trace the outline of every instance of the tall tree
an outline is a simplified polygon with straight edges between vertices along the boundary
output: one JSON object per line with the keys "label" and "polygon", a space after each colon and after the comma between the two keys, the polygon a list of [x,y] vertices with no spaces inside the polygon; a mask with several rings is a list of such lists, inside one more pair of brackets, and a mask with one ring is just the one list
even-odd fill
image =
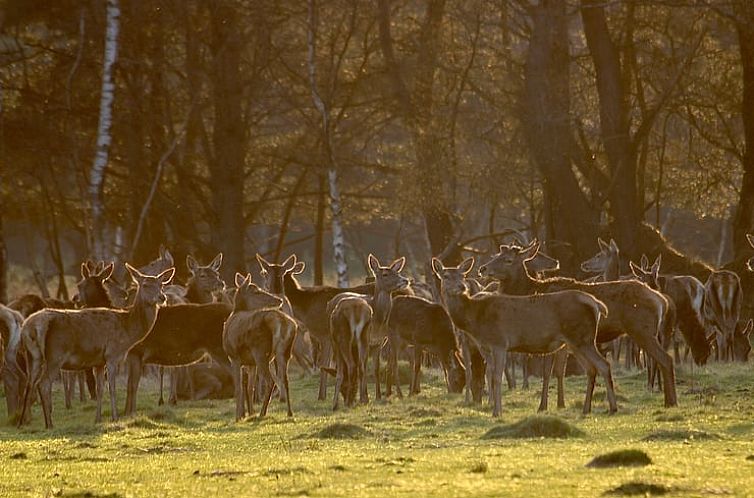
{"label": "tall tree", "polygon": [[209,5],[212,39],[211,48],[213,59],[211,78],[214,103],[213,153],[209,161],[210,181],[214,218],[211,228],[212,245],[224,253],[223,274],[226,281],[231,281],[235,272],[245,272],[245,228],[243,210],[244,169],[246,149],[245,123],[243,117],[241,61],[242,43],[241,36],[243,32],[234,3],[223,0],[213,0]]}
{"label": "tall tree", "polygon": [[104,240],[106,227],[104,221],[104,208],[103,195],[105,175],[112,140],[111,131],[113,118],[112,113],[115,94],[115,85],[113,81],[113,67],[117,59],[118,49],[118,38],[120,27],[120,7],[119,0],[107,0],[105,46],[103,61],[102,83],[95,157],[89,176],[89,191],[91,215],[90,237],[90,252],[95,259],[105,259],[105,253]]}

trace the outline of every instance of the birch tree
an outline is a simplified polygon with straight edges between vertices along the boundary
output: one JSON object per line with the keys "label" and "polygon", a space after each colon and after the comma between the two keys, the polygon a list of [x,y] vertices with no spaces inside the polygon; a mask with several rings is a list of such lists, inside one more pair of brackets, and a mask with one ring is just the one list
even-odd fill
{"label": "birch tree", "polygon": [[89,184],[89,191],[91,215],[91,223],[89,237],[90,252],[95,259],[105,259],[104,243],[105,226],[104,221],[104,205],[102,196],[105,176],[111,142],[112,114],[115,90],[113,79],[113,67],[117,59],[120,10],[119,0],[107,0],[105,44],[98,130],[97,135],[95,159],[90,173]]}
{"label": "birch tree", "polygon": [[338,182],[339,178],[336,159],[333,151],[332,130],[329,108],[320,95],[318,88],[316,74],[316,41],[317,21],[315,0],[308,0],[308,31],[307,35],[308,47],[308,73],[313,103],[321,117],[322,123],[322,140],[328,171],[327,177],[329,190],[333,237],[333,254],[337,275],[337,283],[339,287],[344,288],[349,286],[347,261],[345,255],[345,240],[342,222],[342,204]]}

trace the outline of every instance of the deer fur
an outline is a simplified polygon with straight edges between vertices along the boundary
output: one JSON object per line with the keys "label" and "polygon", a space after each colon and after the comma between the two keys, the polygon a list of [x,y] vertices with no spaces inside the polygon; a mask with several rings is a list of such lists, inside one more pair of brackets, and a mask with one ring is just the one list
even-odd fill
{"label": "deer fur", "polygon": [[740,279],[736,273],[728,270],[714,270],[709,276],[705,283],[704,306],[704,313],[708,323],[717,330],[717,360],[729,361],[733,359],[733,350],[734,338],[738,324],[743,299]]}
{"label": "deer fur", "polygon": [[483,345],[491,349],[494,374],[491,388],[494,394],[493,416],[498,417],[501,413],[501,384],[508,351],[536,354],[552,354],[567,345],[587,368],[588,382],[583,410],[585,414],[591,412],[591,402],[597,371],[601,374],[606,383],[610,413],[617,411],[617,407],[610,365],[598,352],[595,342],[600,316],[607,316],[607,307],[599,300],[585,292],[570,290],[527,296],[514,296],[486,293],[481,293],[471,298],[465,279],[472,269],[474,262],[473,258],[466,259],[457,267],[445,267],[437,258],[432,259],[432,269],[440,280],[443,299],[455,324],[471,335]]}
{"label": "deer fur", "polygon": [[[244,277],[237,273],[233,312],[226,322],[223,331],[223,346],[230,360],[234,383],[237,421],[244,417],[244,386],[240,370],[244,366],[257,369],[261,377],[265,379],[267,390],[259,416],[262,417],[266,415],[272,391],[275,384],[285,395],[289,416],[293,416],[289,392],[287,369],[291,354],[296,332],[296,323],[292,318],[280,310],[284,300],[263,290],[251,282],[251,274]],[[274,359],[275,367],[271,366]]]}
{"label": "deer fur", "polygon": [[540,245],[535,240],[528,248],[503,247],[490,261],[480,267],[479,274],[500,280],[506,293],[514,295],[527,295],[565,290],[579,290],[589,293],[606,305],[610,311],[609,315],[600,321],[597,338],[597,343],[605,343],[625,334],[629,335],[645,352],[657,362],[662,374],[665,407],[677,406],[673,360],[658,341],[659,333],[667,328],[668,301],[662,294],[635,280],[590,283],[580,282],[570,278],[556,277],[541,280],[531,277],[526,270],[525,261],[535,256]]}
{"label": "deer fur", "polygon": [[357,384],[360,392],[360,402],[365,403],[367,399],[366,367],[370,341],[369,332],[373,316],[373,310],[366,296],[350,293],[345,293],[335,296],[328,304],[328,312],[330,323],[330,330],[336,369],[336,380],[333,399],[333,411],[338,409],[340,397],[342,392],[346,406],[353,406]]}
{"label": "deer fur", "polygon": [[20,335],[24,317],[17,311],[0,303],[0,352],[2,356],[0,360],[0,376],[3,382],[8,417],[12,418],[17,414],[22,401],[22,387],[25,374],[19,361],[21,339]]}
{"label": "deer fur", "polygon": [[31,394],[34,389],[39,389],[46,428],[52,428],[51,386],[53,378],[61,368],[76,370],[95,367],[97,380],[97,408],[95,421],[100,423],[101,417],[105,367],[107,368],[111,403],[111,418],[117,421],[118,414],[116,404],[116,372],[118,364],[133,345],[148,335],[156,319],[158,305],[164,303],[165,298],[162,292],[162,286],[171,280],[175,271],[172,267],[153,277],[142,274],[127,264],[127,268],[137,288],[135,301],[131,308],[124,310],[97,308],[78,310],[42,310],[29,317],[22,326],[21,337],[26,352],[30,378],[25,389],[23,406],[19,424],[23,423],[25,412],[30,409],[33,398]]}

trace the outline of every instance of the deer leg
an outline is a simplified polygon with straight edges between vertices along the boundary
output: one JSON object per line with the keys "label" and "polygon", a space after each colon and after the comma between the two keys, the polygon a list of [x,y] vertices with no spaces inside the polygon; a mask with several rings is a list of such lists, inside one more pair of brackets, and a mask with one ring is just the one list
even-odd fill
{"label": "deer leg", "polygon": [[494,370],[492,386],[492,391],[494,394],[494,400],[493,417],[500,417],[502,410],[502,392],[501,388],[502,384],[503,373],[505,369],[507,358],[507,351],[503,349],[497,349],[492,352],[494,366]]}
{"label": "deer leg", "polygon": [[170,389],[168,399],[168,404],[173,406],[177,405],[180,370],[178,370],[182,367],[173,367],[168,370],[169,377]]}
{"label": "deer leg", "polygon": [[116,360],[116,362],[107,363],[107,375],[109,387],[109,392],[111,408],[111,420],[115,422],[118,418],[118,415],[116,401],[116,391],[117,369],[118,365]]}
{"label": "deer leg", "polygon": [[390,352],[389,371],[392,373],[388,380],[387,394],[390,395],[392,390],[391,388],[394,384],[396,394],[399,398],[403,397],[400,385],[398,358],[402,343],[401,339],[396,334],[392,334],[389,341]]}
{"label": "deer leg", "polygon": [[164,405],[164,399],[163,395],[164,387],[164,382],[165,366],[158,366],[159,388],[159,393],[158,406]]}
{"label": "deer leg", "polygon": [[412,374],[411,385],[409,395],[414,395],[419,394],[420,390],[419,383],[420,385],[420,375],[422,363],[423,355],[423,351],[418,345],[414,345],[414,358]]}
{"label": "deer leg", "polygon": [[617,404],[613,380],[610,363],[602,356],[596,348],[595,348],[590,344],[585,347],[583,354],[590,363],[604,379],[606,386],[609,409],[609,413],[613,414],[613,413],[617,412]]}
{"label": "deer leg", "polygon": [[95,373],[97,392],[97,403],[95,419],[95,423],[100,423],[102,416],[102,402],[104,386],[104,376],[105,366],[96,366],[95,369]]}
{"label": "deer leg", "polygon": [[557,379],[557,405],[558,409],[565,409],[564,392],[564,379],[567,366],[568,356],[568,350],[564,349],[563,350],[555,354],[553,369]]}
{"label": "deer leg", "polygon": [[242,420],[245,414],[244,411],[244,390],[244,386],[241,369],[242,369],[242,365],[237,361],[231,359],[231,370],[234,386],[234,394],[236,409],[235,418],[236,422]]}
{"label": "deer leg", "polygon": [[[320,367],[324,367],[329,368],[331,363],[332,353],[332,347],[329,339],[325,338],[319,338],[319,347],[320,357],[318,358]],[[320,368],[320,382],[318,398],[321,401],[326,399],[327,393],[327,373]]]}
{"label": "deer leg", "polygon": [[530,388],[529,381],[529,374],[530,376],[529,367],[529,354],[521,354],[522,364],[522,372],[523,376],[522,389],[527,390]]}
{"label": "deer leg", "polygon": [[271,363],[266,357],[261,357],[267,355],[259,355],[256,362],[259,366],[258,371],[259,375],[264,379],[266,387],[266,393],[264,397],[263,404],[259,416],[262,417],[266,416],[269,405],[274,387],[274,382],[272,373],[274,368]]}
{"label": "deer leg", "polygon": [[367,382],[367,367],[369,348],[369,339],[368,328],[364,328],[358,338],[358,356],[359,398],[360,404],[365,404],[369,402]]}
{"label": "deer leg", "polygon": [[672,357],[663,349],[655,337],[653,336],[648,340],[646,340],[642,346],[648,356],[654,359],[660,370],[662,375],[665,406],[670,407],[677,406],[677,398],[676,394],[674,369]]}
{"label": "deer leg", "polygon": [[23,425],[29,423],[31,414],[31,406],[33,402],[34,392],[37,388],[42,373],[41,358],[38,356],[34,357],[31,353],[27,353],[27,363],[29,370],[27,381],[24,387],[23,396],[21,407],[21,413],[18,419],[17,425],[19,428]]}
{"label": "deer leg", "polygon": [[275,356],[275,366],[276,370],[275,383],[277,384],[280,395],[281,402],[286,401],[288,411],[287,415],[292,417],[288,388],[288,364],[292,354],[293,341],[295,340],[295,337],[291,337],[289,343],[285,345],[279,344]]}
{"label": "deer leg", "polygon": [[38,385],[38,392],[39,394],[45,421],[45,427],[50,430],[53,426],[52,419],[52,379],[48,376],[47,372],[43,372],[42,377]]}
{"label": "deer leg", "polygon": [[72,384],[71,373],[66,371],[61,371],[61,378],[63,387],[64,395],[65,407],[67,410],[71,409],[72,404],[73,388]]}
{"label": "deer leg", "polygon": [[504,372],[505,377],[508,390],[512,390],[516,388],[515,376],[515,372],[513,372],[514,365],[513,360],[510,353],[506,364],[506,368]]}
{"label": "deer leg", "polygon": [[466,337],[464,333],[459,333],[459,342],[461,346],[461,352],[462,360],[465,370],[465,404],[470,405],[472,401],[472,381],[473,377],[471,357],[471,353],[469,349],[468,339]]}
{"label": "deer leg", "polygon": [[543,355],[543,367],[542,378],[543,378],[540,404],[538,408],[538,412],[547,411],[548,405],[549,387],[549,383],[554,364],[553,359],[554,354]]}
{"label": "deer leg", "polygon": [[126,403],[124,413],[129,416],[135,412],[136,404],[136,398],[142,367],[141,358],[135,354],[129,354],[126,359],[127,365],[127,380]]}
{"label": "deer leg", "polygon": [[79,390],[79,401],[83,404],[86,400],[86,394],[85,390],[86,386],[86,371],[80,371],[76,377]]}

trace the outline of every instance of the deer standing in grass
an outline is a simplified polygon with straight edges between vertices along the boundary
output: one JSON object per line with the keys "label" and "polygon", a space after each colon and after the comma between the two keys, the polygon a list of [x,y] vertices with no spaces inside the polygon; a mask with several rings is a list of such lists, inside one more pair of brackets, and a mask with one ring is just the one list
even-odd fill
{"label": "deer standing in grass", "polygon": [[717,330],[717,342],[716,359],[724,361],[730,361],[734,359],[734,346],[743,298],[743,293],[739,276],[734,272],[727,270],[714,270],[709,276],[705,283],[704,306],[704,312],[707,322]]}
{"label": "deer standing in grass", "polygon": [[662,374],[665,407],[677,406],[677,400],[673,359],[663,348],[658,341],[659,332],[668,327],[667,316],[669,307],[667,299],[660,293],[635,280],[590,283],[580,282],[570,278],[558,277],[539,280],[530,276],[525,267],[525,262],[535,256],[540,245],[535,241],[526,248],[508,247],[504,246],[490,261],[480,267],[479,274],[500,280],[506,293],[514,295],[529,295],[570,289],[587,292],[605,304],[609,310],[609,315],[600,321],[597,338],[597,343],[605,343],[625,334],[629,335],[658,365]]}
{"label": "deer standing in grass", "polygon": [[493,416],[498,417],[501,413],[501,387],[508,351],[535,354],[552,354],[567,345],[587,369],[588,381],[583,410],[585,414],[590,412],[595,379],[598,371],[605,380],[610,413],[618,411],[610,366],[594,345],[600,318],[608,313],[606,306],[596,298],[584,292],[571,290],[527,296],[513,296],[481,292],[471,298],[465,278],[473,268],[473,257],[464,261],[457,267],[445,267],[440,260],[433,258],[432,263],[433,270],[440,280],[442,297],[455,324],[471,335],[482,345],[490,349],[493,372],[491,387],[494,399]]}
{"label": "deer standing in grass", "polygon": [[4,305],[0,304],[0,351],[3,355],[0,359],[0,377],[2,377],[8,417],[11,418],[17,414],[22,401],[22,379],[25,375],[19,362],[21,335],[21,329],[24,319],[21,313]]}
{"label": "deer standing in grass", "polygon": [[260,376],[264,379],[267,390],[259,416],[266,415],[273,389],[276,384],[285,397],[289,416],[293,415],[291,407],[287,370],[296,334],[296,322],[289,316],[280,310],[284,300],[263,290],[251,282],[251,276],[237,275],[233,311],[226,322],[223,331],[223,346],[230,360],[233,378],[236,403],[236,420],[242,419],[245,414],[245,391],[240,369],[244,366],[257,369]]}
{"label": "deer standing in grass", "polygon": [[336,379],[333,400],[333,411],[338,409],[340,397],[342,392],[346,406],[354,405],[357,383],[360,391],[360,399],[362,403],[366,402],[366,365],[370,343],[369,330],[371,326],[373,317],[373,310],[366,296],[350,293],[344,293],[336,296],[328,304],[327,310],[330,322],[330,329],[336,372]]}
{"label": "deer standing in grass", "polygon": [[21,338],[26,351],[30,379],[25,388],[22,412],[19,423],[23,423],[26,411],[30,410],[34,389],[39,389],[46,428],[52,428],[52,405],[51,390],[53,377],[63,368],[73,370],[95,368],[97,384],[97,406],[95,422],[99,423],[101,419],[105,367],[108,371],[112,421],[118,419],[116,403],[116,373],[118,364],[134,344],[148,335],[157,316],[158,306],[166,301],[161,287],[171,281],[175,270],[171,268],[153,277],[142,274],[126,263],[127,268],[137,288],[133,306],[125,310],[98,308],[66,311],[42,310],[29,317],[22,327]]}

